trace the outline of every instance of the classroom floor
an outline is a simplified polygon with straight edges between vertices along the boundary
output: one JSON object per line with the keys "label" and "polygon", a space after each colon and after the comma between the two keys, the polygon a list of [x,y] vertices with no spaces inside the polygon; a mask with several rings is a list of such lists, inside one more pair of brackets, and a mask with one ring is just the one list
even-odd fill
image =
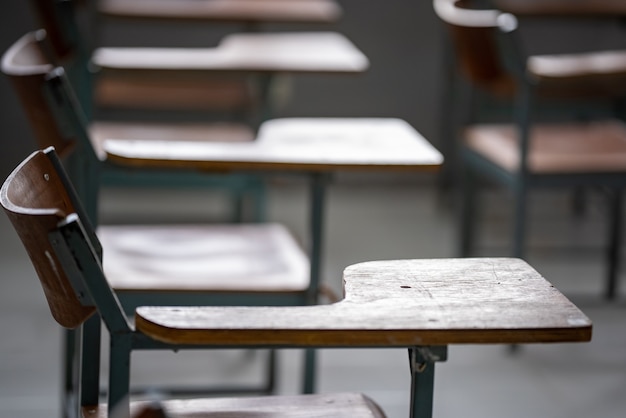
{"label": "classroom floor", "polygon": [[[533,192],[529,262],[571,299],[595,322],[592,343],[523,346],[513,355],[506,346],[451,346],[448,361],[437,366],[434,417],[469,417],[623,418],[626,414],[626,276],[622,281],[619,298],[610,304],[602,300],[603,249],[603,201],[594,193],[586,197],[588,204],[583,214],[574,214],[569,193]],[[360,182],[342,177],[329,189],[323,274],[328,284],[340,290],[341,269],[352,263],[377,259],[450,257],[455,253],[455,227],[454,204],[439,199],[430,177],[419,181]],[[0,215],[0,264],[3,269],[0,293],[0,418],[51,418],[59,415],[60,331],[49,315],[43,295],[24,252],[5,217]],[[320,351],[319,370],[319,391],[362,391],[377,401],[391,418],[408,416],[409,384],[407,353],[403,350],[334,350]],[[140,353],[133,357],[133,383],[143,385],[225,382],[255,382],[259,380],[262,354],[240,351],[182,353]],[[126,220],[158,221],[178,219],[201,221],[207,213],[221,213],[224,209],[210,193],[153,191],[139,192],[108,190],[102,197],[102,218],[107,222]],[[306,241],[306,187],[300,180],[273,182],[269,190],[269,219],[287,223],[300,240]],[[506,193],[487,192],[479,255],[506,255],[510,200]],[[280,352],[279,393],[297,393],[301,352],[294,349]]]}

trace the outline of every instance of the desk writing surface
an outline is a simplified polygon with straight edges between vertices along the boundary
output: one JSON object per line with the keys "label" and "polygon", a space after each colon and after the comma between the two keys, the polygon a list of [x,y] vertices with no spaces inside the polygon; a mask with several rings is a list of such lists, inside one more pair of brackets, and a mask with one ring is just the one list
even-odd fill
{"label": "desk writing surface", "polygon": [[336,22],[342,14],[341,7],[333,0],[131,0],[99,0],[98,5],[98,12],[108,16],[122,18],[130,18],[178,20],[191,20],[213,22],[249,22],[304,23],[329,23]]}
{"label": "desk writing surface", "polygon": [[495,7],[503,11],[515,14],[521,16],[562,16],[599,17],[612,17],[626,16],[626,1],[622,0],[492,0]]}
{"label": "desk writing surface", "polygon": [[523,260],[509,258],[476,258],[470,259],[399,260],[366,262],[348,267],[344,273],[344,299],[336,304],[292,307],[230,307],[226,308],[204,307],[181,308],[175,307],[139,307],[136,312],[136,328],[155,339],[171,343],[210,344],[309,346],[394,346],[501,343],[580,342],[591,339],[591,321],[572,303]]}
{"label": "desk writing surface", "polygon": [[92,56],[92,62],[103,70],[132,71],[146,70],[157,71],[173,71],[188,70],[220,72],[262,72],[323,73],[341,73],[352,74],[365,72],[369,65],[368,59],[351,41],[341,34],[333,32],[282,32],[280,33],[238,33],[225,36],[216,48],[152,48],[130,47],[104,47],[96,49]]}
{"label": "desk writing surface", "polygon": [[326,172],[338,170],[409,171],[437,169],[443,161],[442,155],[425,139],[407,123],[399,119],[389,118],[287,118],[268,121],[261,126],[257,140],[249,143],[208,143],[118,139],[112,138],[104,141],[103,146],[109,161],[127,166],[148,167],[194,168],[202,170],[258,170]]}

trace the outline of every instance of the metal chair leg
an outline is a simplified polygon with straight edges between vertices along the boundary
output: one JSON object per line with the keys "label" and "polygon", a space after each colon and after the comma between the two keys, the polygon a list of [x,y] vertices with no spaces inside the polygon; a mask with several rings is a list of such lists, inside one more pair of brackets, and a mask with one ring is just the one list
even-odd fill
{"label": "metal chair leg", "polygon": [[114,411],[121,416],[130,416],[129,405],[127,401],[130,389],[130,363],[132,344],[132,335],[128,334],[111,335],[110,348],[110,367],[108,387],[108,411]]}
{"label": "metal chair leg", "polygon": [[467,257],[471,255],[472,249],[472,244],[475,239],[475,235],[477,218],[476,209],[477,199],[476,195],[477,191],[475,174],[468,168],[463,170],[464,174],[462,181],[461,201],[460,208],[460,229],[459,248],[458,252],[460,257]]}
{"label": "metal chair leg", "polygon": [[82,350],[80,362],[81,368],[80,389],[80,406],[98,405],[99,401],[99,389],[101,349],[101,320],[99,315],[95,314],[83,324],[82,331]]}
{"label": "metal chair leg", "polygon": [[409,349],[409,357],[411,376],[411,391],[410,418],[431,418],[433,411],[434,378],[435,368],[435,363],[439,361],[447,361],[447,346],[424,346],[422,347],[414,347]]}
{"label": "metal chair leg", "polygon": [[525,255],[525,247],[527,223],[526,214],[528,201],[527,188],[522,182],[515,185],[514,208],[514,216],[513,235],[512,256],[514,257],[523,258]]}
{"label": "metal chair leg", "polygon": [[316,369],[317,358],[317,354],[315,349],[304,349],[304,364],[303,389],[302,393],[306,394],[310,394],[315,393]]}
{"label": "metal chair leg", "polygon": [[621,246],[622,214],[623,201],[622,190],[610,190],[610,213],[608,225],[608,235],[609,241],[607,255],[607,270],[605,296],[606,300],[613,300],[616,295],[619,270]]}
{"label": "metal chair leg", "polygon": [[79,339],[80,332],[76,330],[65,329],[63,333],[63,345],[62,349],[63,361],[63,387],[61,411],[61,417],[66,418],[75,418],[78,412],[77,395],[77,371],[77,357],[78,351],[76,345]]}

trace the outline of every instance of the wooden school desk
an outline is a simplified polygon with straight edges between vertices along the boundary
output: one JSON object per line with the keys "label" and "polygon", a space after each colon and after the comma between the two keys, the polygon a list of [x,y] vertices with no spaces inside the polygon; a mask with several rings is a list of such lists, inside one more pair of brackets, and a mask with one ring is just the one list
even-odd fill
{"label": "wooden school desk", "polygon": [[[200,307],[196,308],[174,307],[139,307],[136,312],[136,330],[158,341],[175,344],[302,347],[409,347],[412,384],[410,417],[427,418],[432,417],[434,362],[446,360],[448,344],[499,344],[581,342],[591,340],[591,321],[554,287],[522,260],[505,258],[482,259],[403,260],[366,262],[348,267],[344,273],[345,299],[335,304],[298,307]],[[171,406],[189,412],[184,402]]]}
{"label": "wooden school desk", "polygon": [[100,69],[101,77],[95,93],[99,101],[119,102],[123,98],[131,102],[146,99],[134,97],[139,93],[135,85],[149,82],[155,75],[173,76],[174,83],[181,83],[181,78],[176,74],[209,76],[214,75],[251,75],[258,85],[261,119],[267,119],[272,116],[272,106],[268,98],[273,78],[283,74],[338,74],[353,75],[365,72],[369,67],[369,60],[346,36],[335,32],[284,32],[280,33],[238,33],[225,36],[215,48],[150,48],[128,47],[102,47],[94,50],[91,61]]}

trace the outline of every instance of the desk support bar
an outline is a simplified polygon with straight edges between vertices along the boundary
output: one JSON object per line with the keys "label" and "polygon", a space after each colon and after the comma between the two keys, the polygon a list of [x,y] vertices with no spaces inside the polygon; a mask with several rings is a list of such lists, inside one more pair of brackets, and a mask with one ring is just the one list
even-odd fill
{"label": "desk support bar", "polygon": [[411,375],[411,391],[410,418],[431,418],[433,409],[434,376],[435,362],[447,360],[447,346],[425,346],[421,347],[414,347],[409,349],[409,356]]}
{"label": "desk support bar", "polygon": [[323,248],[323,238],[324,216],[326,193],[326,187],[330,179],[330,175],[326,173],[311,173],[310,196],[310,246],[309,250],[310,262],[310,292],[307,298],[307,304],[313,305],[318,303],[319,289],[321,282],[322,252]]}
{"label": "desk support bar", "polygon": [[[321,276],[323,236],[325,202],[326,192],[326,186],[330,179],[329,173],[312,173],[310,183],[310,246],[309,250],[310,256],[310,290],[307,296],[307,304],[312,305],[318,303],[318,299]],[[303,388],[303,393],[308,394],[315,393],[315,384],[316,354],[314,349],[305,349],[305,366]]]}

